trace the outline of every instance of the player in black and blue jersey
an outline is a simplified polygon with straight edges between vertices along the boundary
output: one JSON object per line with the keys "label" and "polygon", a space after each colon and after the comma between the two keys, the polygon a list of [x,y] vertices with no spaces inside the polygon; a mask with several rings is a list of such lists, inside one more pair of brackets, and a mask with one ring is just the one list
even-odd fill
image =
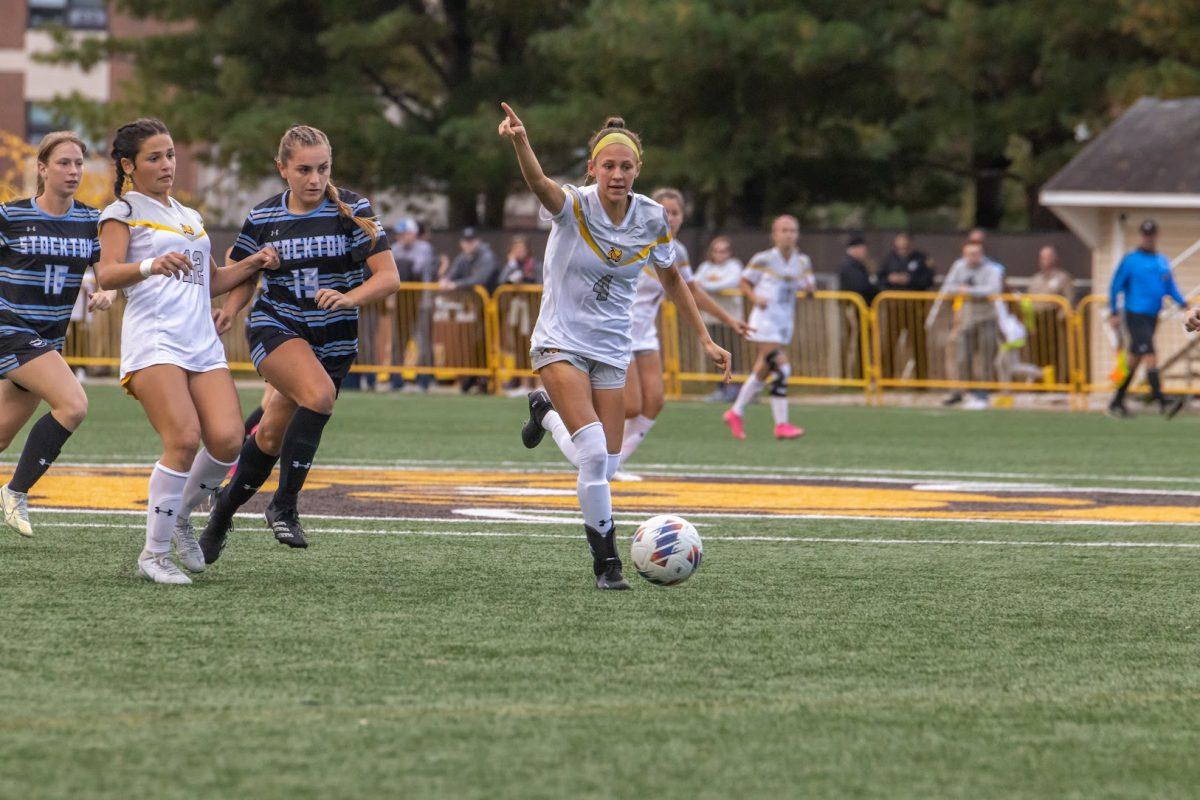
{"label": "player in black and blue jersey", "polygon": [[[83,389],[61,354],[70,317],[86,270],[99,259],[97,224],[99,212],[73,198],[83,176],[85,145],[75,133],[63,131],[46,135],[37,150],[37,195],[0,205],[0,451],[4,451],[44,399],[51,409],[31,427],[17,466],[7,484],[0,488],[0,503],[5,523],[24,536],[33,536],[27,508],[28,492],[54,461],[66,441],[86,416],[88,403]],[[115,292],[95,292],[87,302],[90,310],[108,309]]]}
{"label": "player in black and blue jersey", "polygon": [[[325,133],[307,126],[294,126],[282,137],[276,164],[289,189],[257,206],[250,213],[229,257],[239,260],[270,244],[280,254],[280,270],[262,277],[261,292],[250,313],[248,332],[252,360],[261,375],[278,391],[269,399],[256,432],[245,441],[235,474],[217,496],[200,543],[209,564],[217,559],[231,526],[233,513],[256,493],[279,460],[280,480],[265,517],[277,541],[295,548],[308,546],[298,517],[297,498],[308,473],[340,387],[358,352],[358,308],[395,292],[399,286],[398,272],[386,238],[367,199],[336,188],[330,180],[333,153]],[[245,285],[232,294],[227,304],[235,315],[247,302],[254,287]]]}

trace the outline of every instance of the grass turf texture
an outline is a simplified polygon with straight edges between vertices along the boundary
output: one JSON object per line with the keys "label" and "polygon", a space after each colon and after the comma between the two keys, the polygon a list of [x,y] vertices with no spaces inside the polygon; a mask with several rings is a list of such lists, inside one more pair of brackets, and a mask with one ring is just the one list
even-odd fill
{"label": "grass turf texture", "polygon": [[[735,520],[706,525],[706,564],[692,583],[664,591],[638,581],[631,593],[605,594],[590,589],[584,545],[572,525],[313,521],[313,549],[288,552],[254,523],[245,523],[218,565],[189,589],[157,588],[132,578],[141,521],[124,515],[37,515],[38,539],[0,536],[0,797],[369,796],[538,797],[591,796],[1188,797],[1200,782],[1200,651],[1199,551],[735,541],[746,535],[923,540],[1200,542],[1188,528],[1103,528],[943,523]],[[639,455],[641,461],[817,468],[1195,477],[1180,445],[1198,432],[1196,419],[1113,421],[1094,415],[841,408],[795,409],[811,435],[798,443],[774,443],[765,407],[751,409],[749,443],[729,441],[714,406],[672,404]],[[515,440],[523,405],[506,399],[346,396],[341,401],[318,460],[424,458],[555,463],[551,441],[529,454]],[[154,441],[134,402],[101,387],[91,391],[93,415],[63,453],[72,461],[153,457]],[[533,534],[558,538],[413,535],[396,531]]]}

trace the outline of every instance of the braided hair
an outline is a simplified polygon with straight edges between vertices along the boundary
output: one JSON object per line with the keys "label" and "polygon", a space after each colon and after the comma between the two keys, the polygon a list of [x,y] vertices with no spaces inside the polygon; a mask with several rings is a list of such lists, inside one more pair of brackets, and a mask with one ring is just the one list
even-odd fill
{"label": "braided hair", "polygon": [[[324,146],[328,149],[332,159],[332,147],[326,134],[320,130],[306,125],[295,125],[287,130],[281,139],[277,154],[277,162],[281,165],[286,165],[297,147]],[[379,227],[372,218],[355,216],[350,205],[343,201],[337,188],[331,180],[326,184],[325,193],[327,198],[337,206],[339,215],[351,221],[370,237],[373,246],[379,235]]]}
{"label": "braided hair", "polygon": [[163,122],[154,118],[141,118],[119,127],[114,136],[111,154],[115,167],[116,174],[114,186],[114,197],[125,202],[132,213],[132,208],[122,196],[128,176],[122,165],[122,158],[134,162],[143,142],[150,137],[157,135],[169,135],[169,130]]}

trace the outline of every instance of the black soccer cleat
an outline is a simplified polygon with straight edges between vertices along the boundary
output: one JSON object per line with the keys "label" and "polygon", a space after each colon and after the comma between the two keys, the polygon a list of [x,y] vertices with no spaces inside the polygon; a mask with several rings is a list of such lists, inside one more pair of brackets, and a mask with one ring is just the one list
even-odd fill
{"label": "black soccer cleat", "polygon": [[264,515],[268,526],[277,541],[292,548],[308,548],[304,530],[300,524],[297,509],[276,509],[270,505]]}
{"label": "black soccer cleat", "polygon": [[219,489],[213,496],[212,507],[204,530],[199,538],[198,543],[203,554],[205,563],[211,565],[218,559],[226,544],[229,532],[233,530],[233,511],[225,509],[223,501],[225,494],[225,489]]}
{"label": "black soccer cleat", "polygon": [[630,590],[630,585],[624,578],[622,572],[622,563],[616,549],[615,528],[611,526],[607,534],[602,534],[585,524],[585,532],[590,551],[593,557],[593,569],[596,580],[596,588],[604,590]]}
{"label": "black soccer cleat", "polygon": [[1106,412],[1109,416],[1120,419],[1129,419],[1133,416],[1129,410],[1121,403],[1113,401],[1115,402],[1110,403]]}
{"label": "black soccer cleat", "polygon": [[1162,406],[1162,414],[1168,420],[1174,418],[1185,405],[1186,401],[1186,397],[1177,397],[1165,401]]}
{"label": "black soccer cleat", "polygon": [[524,424],[521,431],[522,442],[526,448],[532,449],[537,447],[544,437],[546,430],[542,425],[542,421],[547,413],[554,409],[546,390],[538,389],[528,394],[529,418]]}

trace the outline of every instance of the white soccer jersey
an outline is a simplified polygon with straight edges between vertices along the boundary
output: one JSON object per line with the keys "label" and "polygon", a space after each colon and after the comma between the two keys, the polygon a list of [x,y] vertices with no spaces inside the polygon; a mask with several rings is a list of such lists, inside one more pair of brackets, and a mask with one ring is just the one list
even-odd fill
{"label": "white soccer jersey", "polygon": [[753,255],[741,275],[754,287],[755,294],[767,300],[767,308],[760,308],[756,303],[747,322],[755,331],[746,339],[757,342],[790,343],[793,335],[796,295],[800,290],[812,290],[815,285],[811,261],[807,255],[794,250],[789,258],[785,258],[776,247]]}
{"label": "white soccer jersey", "polygon": [[127,300],[122,323],[120,376],[123,382],[130,374],[151,365],[172,364],[193,372],[203,372],[227,366],[227,362],[211,316],[211,243],[199,214],[170,197],[170,208],[139,192],[128,192],[101,212],[100,221],[115,220],[129,226],[130,240],[125,262],[135,263],[171,252],[181,252],[192,262],[192,272],[180,279],[155,274],[123,290]]}
{"label": "white soccer jersey", "polygon": [[[638,279],[632,313],[632,352],[658,351],[660,346],[656,322],[660,305],[665,296],[665,290],[653,267],[645,266]],[[687,250],[680,241],[675,241],[676,257],[675,265],[684,281],[690,284],[694,279]]]}
{"label": "white soccer jersey", "polygon": [[602,209],[596,185],[579,188],[564,184],[566,199],[561,213],[551,218],[553,225],[546,248],[543,294],[539,316],[531,340],[531,347],[569,351],[618,368],[626,369],[631,357],[631,315],[638,279],[644,266],[667,268],[676,261],[676,251],[662,206],[642,194],[632,194],[626,217],[615,226]]}

